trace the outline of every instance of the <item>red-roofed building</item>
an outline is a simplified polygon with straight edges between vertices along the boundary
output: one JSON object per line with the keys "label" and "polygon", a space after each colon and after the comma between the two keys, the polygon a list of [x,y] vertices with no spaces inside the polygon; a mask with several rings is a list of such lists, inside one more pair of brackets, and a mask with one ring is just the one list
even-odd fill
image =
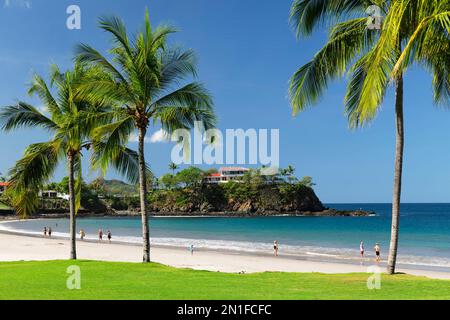
{"label": "red-roofed building", "polygon": [[231,181],[237,181],[241,180],[245,173],[249,171],[249,169],[241,167],[223,167],[221,168],[220,168],[218,173],[215,173],[211,174],[204,179],[204,182],[208,184],[212,184],[227,183]]}
{"label": "red-roofed building", "polygon": [[11,184],[7,182],[0,182],[0,195],[4,193],[9,185]]}

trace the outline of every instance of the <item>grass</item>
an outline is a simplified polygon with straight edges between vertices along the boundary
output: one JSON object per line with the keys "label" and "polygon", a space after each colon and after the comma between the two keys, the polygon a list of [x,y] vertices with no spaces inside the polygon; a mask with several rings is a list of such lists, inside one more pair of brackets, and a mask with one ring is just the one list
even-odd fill
{"label": "grass", "polygon": [[[43,262],[0,262],[0,299],[160,299],[180,300],[185,299],[201,300],[210,299],[235,299],[239,300],[264,299],[450,299],[450,281],[430,279],[405,275],[382,275],[381,290],[368,290],[366,284],[368,274],[340,274],[332,275],[312,273],[285,273],[231,274],[183,269],[178,269],[157,264],[141,264],[86,261],[47,261]],[[67,268],[72,265],[80,266],[81,273],[81,290],[67,290],[66,283],[68,277]]]}

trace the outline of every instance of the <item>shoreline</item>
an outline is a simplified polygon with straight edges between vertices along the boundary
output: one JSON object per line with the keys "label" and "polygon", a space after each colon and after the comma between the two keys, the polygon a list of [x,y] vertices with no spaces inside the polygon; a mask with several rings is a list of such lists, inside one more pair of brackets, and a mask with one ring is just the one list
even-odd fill
{"label": "shoreline", "polygon": [[[231,218],[238,217],[305,217],[369,217],[377,215],[372,211],[365,211],[360,209],[350,210],[339,210],[331,208],[326,208],[321,211],[266,211],[262,212],[258,211],[254,212],[228,211],[221,211],[203,212],[199,211],[187,212],[149,212],[149,217],[155,217],[159,218],[180,217],[192,218],[197,217],[220,217],[224,218],[231,217]],[[80,212],[77,218],[115,218],[140,217],[140,213],[131,211],[115,211],[115,213],[110,213],[106,212],[102,213],[86,212]],[[41,213],[34,216],[28,216],[26,220],[39,219],[48,219],[67,218],[69,213],[67,212],[50,212],[46,213]],[[10,214],[8,215],[0,215],[0,221],[13,219],[20,220],[20,217],[14,214]]]}
{"label": "shoreline", "polygon": [[[153,245],[151,254],[152,261],[179,268],[231,273],[286,272],[314,272],[330,274],[347,273],[367,273],[369,268],[377,264],[369,258],[358,264],[353,261],[339,261],[323,260],[306,257],[281,254],[275,258],[273,254],[258,252],[244,252],[229,250],[218,250],[206,248],[196,249],[192,256],[187,248],[171,246]],[[69,239],[61,237],[44,238],[41,236],[10,231],[0,230],[0,261],[64,260],[68,258],[69,250]],[[77,239],[77,246],[78,258],[84,260],[92,260],[122,262],[132,262],[139,263],[142,253],[141,245],[132,243],[114,241],[110,244],[106,239],[101,243],[97,240],[83,240]],[[419,266],[416,268],[399,266],[397,272],[437,279],[450,279],[450,271],[438,271]],[[384,274],[385,261],[378,265]]]}

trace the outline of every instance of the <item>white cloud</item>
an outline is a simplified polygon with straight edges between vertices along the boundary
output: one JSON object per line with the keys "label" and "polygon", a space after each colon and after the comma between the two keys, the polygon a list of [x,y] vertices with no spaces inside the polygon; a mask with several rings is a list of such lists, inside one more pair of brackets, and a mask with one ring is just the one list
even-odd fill
{"label": "white cloud", "polygon": [[48,109],[47,106],[41,105],[37,106],[36,109],[40,112],[45,114],[48,113]]}
{"label": "white cloud", "polygon": [[162,129],[161,129],[157,131],[151,136],[150,141],[152,143],[157,143],[166,142],[170,141],[170,137],[169,134]]}
{"label": "white cloud", "polygon": [[[159,143],[168,142],[170,141],[170,137],[162,128],[151,135],[151,137],[145,137],[144,142],[147,143]],[[134,133],[132,133],[129,138],[129,142],[139,142],[138,137],[139,136]]]}
{"label": "white cloud", "polygon": [[32,1],[30,0],[4,0],[4,8],[21,7],[19,8],[31,9],[32,5]]}

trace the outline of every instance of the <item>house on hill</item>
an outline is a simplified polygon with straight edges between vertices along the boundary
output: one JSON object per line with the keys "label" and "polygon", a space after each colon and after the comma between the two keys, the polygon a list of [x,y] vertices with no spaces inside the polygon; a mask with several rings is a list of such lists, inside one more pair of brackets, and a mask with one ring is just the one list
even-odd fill
{"label": "house on hill", "polygon": [[242,167],[223,167],[219,169],[218,173],[213,173],[204,178],[204,183],[208,184],[212,184],[227,183],[231,181],[238,181],[242,179],[245,173],[249,171],[249,169]]}

